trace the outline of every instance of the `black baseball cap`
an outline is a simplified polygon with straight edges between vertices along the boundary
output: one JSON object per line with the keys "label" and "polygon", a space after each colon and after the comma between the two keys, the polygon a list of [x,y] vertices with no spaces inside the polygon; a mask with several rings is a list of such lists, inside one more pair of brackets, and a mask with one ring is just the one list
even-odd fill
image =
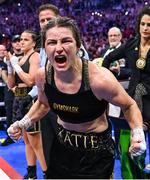
{"label": "black baseball cap", "polygon": [[14,42],[20,41],[20,35],[17,34],[17,35],[12,36],[12,37],[11,41]]}

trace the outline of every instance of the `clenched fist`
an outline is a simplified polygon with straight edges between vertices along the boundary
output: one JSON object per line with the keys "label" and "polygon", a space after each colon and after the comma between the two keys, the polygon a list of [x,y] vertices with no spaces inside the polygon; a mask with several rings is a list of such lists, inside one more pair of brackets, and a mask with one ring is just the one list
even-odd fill
{"label": "clenched fist", "polygon": [[17,141],[20,139],[21,139],[22,135],[22,130],[19,126],[19,121],[17,121],[11,125],[7,130],[8,134],[12,140]]}

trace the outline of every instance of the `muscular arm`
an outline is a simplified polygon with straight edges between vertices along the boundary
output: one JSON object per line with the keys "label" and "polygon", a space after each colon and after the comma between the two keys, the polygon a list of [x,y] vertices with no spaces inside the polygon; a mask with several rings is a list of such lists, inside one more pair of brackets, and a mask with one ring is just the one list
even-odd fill
{"label": "muscular arm", "polygon": [[[98,69],[97,65],[95,68],[90,68],[94,75],[92,78],[92,76],[90,77],[91,87],[93,91],[93,92],[98,99],[104,99],[113,104],[121,107],[123,111],[125,118],[129,124],[130,127],[132,131],[131,132],[131,142],[129,150],[131,157],[134,156],[138,156],[144,153],[146,149],[146,145],[145,138],[143,130],[143,121],[141,113],[136,103],[126,92],[109,70],[106,69],[102,67],[103,68]],[[94,65],[95,64],[91,65],[94,66]]]}
{"label": "muscular arm", "polygon": [[110,71],[102,67],[103,68],[97,69],[95,68],[94,72],[95,74],[91,81],[92,83],[92,89],[94,93],[98,99],[104,99],[109,102],[113,104],[121,107],[123,111],[125,117],[129,124],[132,130],[133,129],[139,127],[143,128],[142,127],[142,124],[143,122],[141,113],[136,103],[126,92],[117,80]]}
{"label": "muscular arm", "polygon": [[36,83],[38,91],[38,98],[37,100],[33,105],[30,110],[27,114],[27,115],[31,120],[32,122],[37,121],[46,115],[50,109],[47,98],[44,91],[45,75],[45,70],[44,68],[40,68],[37,73],[36,78]]}
{"label": "muscular arm", "polygon": [[32,123],[41,119],[48,113],[49,109],[50,109],[48,104],[46,102],[44,103],[40,101],[39,102],[39,98],[33,105],[27,114],[27,115],[30,119]]}

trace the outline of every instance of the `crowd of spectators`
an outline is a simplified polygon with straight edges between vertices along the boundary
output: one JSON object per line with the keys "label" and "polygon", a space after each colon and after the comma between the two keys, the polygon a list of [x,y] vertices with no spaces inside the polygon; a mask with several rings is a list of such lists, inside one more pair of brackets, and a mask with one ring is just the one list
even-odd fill
{"label": "crowd of spectators", "polygon": [[61,15],[71,17],[77,20],[77,22],[82,32],[83,42],[89,53],[91,58],[95,58],[98,57],[101,51],[107,43],[107,32],[110,27],[115,26],[119,27],[123,34],[123,41],[124,41],[135,34],[135,28],[136,16],[141,7],[145,5],[149,5],[149,2],[145,0],[100,0],[102,1],[96,0],[90,0],[86,1],[80,0],[36,0],[32,1],[22,0],[8,0],[1,4],[0,19],[0,28],[1,38],[7,45],[9,48],[9,41],[12,35],[17,34],[21,34],[22,31],[28,28],[32,29],[39,32],[39,28],[37,20],[37,10],[40,5],[46,3],[52,3],[60,8]]}

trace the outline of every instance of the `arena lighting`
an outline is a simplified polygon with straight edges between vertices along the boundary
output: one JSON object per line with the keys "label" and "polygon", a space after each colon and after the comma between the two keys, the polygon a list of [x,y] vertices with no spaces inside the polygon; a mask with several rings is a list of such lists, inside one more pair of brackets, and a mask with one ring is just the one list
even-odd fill
{"label": "arena lighting", "polygon": [[92,14],[92,16],[96,15],[102,17],[103,16],[102,13],[100,13],[96,11],[97,12],[92,12],[91,16]]}
{"label": "arena lighting", "polygon": [[148,2],[146,0],[145,5],[148,5]]}
{"label": "arena lighting", "polygon": [[16,5],[21,6],[21,4],[19,3]]}
{"label": "arena lighting", "polygon": [[5,20],[8,21],[8,17],[6,17]]}
{"label": "arena lighting", "polygon": [[2,34],[3,37],[5,37],[5,34]]}
{"label": "arena lighting", "polygon": [[130,13],[127,11],[126,10],[125,15],[128,15]]}
{"label": "arena lighting", "polygon": [[98,16],[102,17],[103,15],[101,13],[97,13]]}

